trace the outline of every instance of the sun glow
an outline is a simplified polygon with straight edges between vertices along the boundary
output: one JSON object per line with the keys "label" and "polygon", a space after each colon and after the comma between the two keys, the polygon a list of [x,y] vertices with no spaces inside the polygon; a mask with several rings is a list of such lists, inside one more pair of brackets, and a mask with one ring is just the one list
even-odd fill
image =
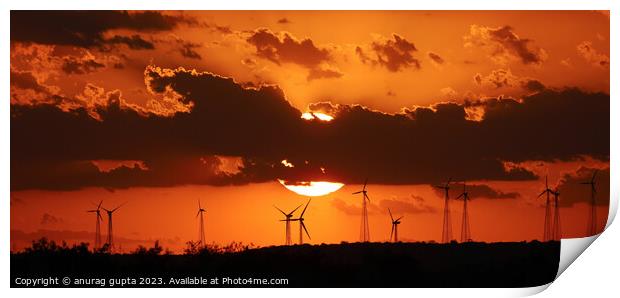
{"label": "sun glow", "polygon": [[300,195],[316,197],[317,196],[323,196],[336,191],[343,187],[345,185],[342,183],[321,181],[299,182],[294,184],[290,184],[286,181],[279,179],[278,180],[283,186],[289,190],[294,192]]}
{"label": "sun glow", "polygon": [[323,113],[315,112],[307,112],[302,114],[301,118],[308,120],[317,119],[323,121],[330,121],[334,119],[334,117]]}

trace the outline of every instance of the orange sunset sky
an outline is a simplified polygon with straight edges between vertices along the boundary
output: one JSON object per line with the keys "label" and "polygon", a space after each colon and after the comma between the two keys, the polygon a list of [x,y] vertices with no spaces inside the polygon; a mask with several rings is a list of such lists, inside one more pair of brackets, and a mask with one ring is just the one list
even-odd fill
{"label": "orange sunset sky", "polygon": [[[590,191],[583,183],[598,169],[597,208],[599,230],[606,224],[609,200],[609,129],[610,43],[609,12],[587,11],[307,11],[11,11],[11,250],[20,250],[42,236],[57,240],[94,242],[95,216],[86,212],[101,200],[107,209],[126,203],[114,216],[114,239],[124,252],[157,240],[177,253],[198,236],[197,199],[204,205],[207,243],[227,244],[234,241],[264,246],[284,243],[284,225],[274,205],[288,212],[309,199],[284,187],[278,179],[292,185],[315,180],[345,184],[338,191],[312,198],[305,221],[314,244],[359,241],[361,197],[354,195],[368,177],[370,240],[388,241],[391,227],[387,208],[403,219],[398,232],[401,241],[440,241],[442,228],[443,194],[432,187],[451,178],[458,183],[449,192],[453,199],[461,193],[463,180],[470,186],[470,214],[472,238],[477,241],[523,241],[543,238],[544,198],[537,198],[548,175],[549,187],[559,189],[563,237],[585,237]],[[460,238],[462,201],[451,200],[453,238]],[[293,223],[293,242],[298,240],[298,225]],[[104,215],[102,230],[105,238],[107,221]]]}

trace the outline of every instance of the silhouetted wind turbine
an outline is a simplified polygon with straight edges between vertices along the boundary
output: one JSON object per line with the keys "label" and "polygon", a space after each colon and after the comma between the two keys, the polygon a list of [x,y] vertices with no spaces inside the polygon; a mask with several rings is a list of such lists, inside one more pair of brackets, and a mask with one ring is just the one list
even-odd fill
{"label": "silhouetted wind turbine", "polygon": [[200,225],[199,230],[200,246],[205,246],[205,233],[204,224],[203,213],[207,211],[201,207],[201,203],[199,199],[198,202],[199,207],[198,212],[196,216],[197,218],[200,217],[199,220],[200,220],[199,223]]}
{"label": "silhouetted wind turbine", "polygon": [[551,193],[554,195],[554,217],[552,235],[552,239],[558,241],[560,241],[562,236],[561,235],[561,223],[560,218],[559,199],[560,191],[556,188],[557,189]]}
{"label": "silhouetted wind turbine", "polygon": [[367,211],[367,201],[370,202],[370,200],[367,194],[367,192],[366,188],[368,179],[366,179],[362,190],[360,191],[354,192],[351,194],[357,194],[362,193],[363,195],[362,210],[362,218],[360,232],[360,241],[363,242],[367,242],[370,240],[369,233],[368,212]]}
{"label": "silhouetted wind turbine", "polygon": [[292,219],[290,220],[293,221],[299,221],[299,243],[300,245],[303,244],[303,236],[302,227],[309,239],[311,239],[311,238],[307,229],[304,223],[304,217],[303,217],[308,206],[311,200],[310,198],[309,200],[302,211],[299,217],[300,218]]}
{"label": "silhouetted wind turbine", "polygon": [[392,224],[392,227],[390,236],[390,240],[391,242],[393,238],[393,242],[398,242],[398,226],[401,222],[399,221],[405,216],[402,216],[395,220],[394,219],[392,215],[391,211],[388,207],[388,209]]}
{"label": "silhouetted wind turbine", "polygon": [[96,230],[95,237],[94,250],[100,249],[101,245],[101,240],[100,223],[102,219],[102,217],[100,211],[102,201],[99,201],[101,202],[97,205],[97,209],[91,210],[86,211],[90,213],[95,213],[96,217]]}
{"label": "silhouetted wind turbine", "polygon": [[468,212],[468,207],[469,195],[467,191],[466,190],[466,184],[467,183],[463,182],[463,191],[456,199],[464,198],[463,199],[463,212],[462,217],[461,238],[460,242],[468,242],[472,241],[471,236],[470,226]]}
{"label": "silhouetted wind turbine", "polygon": [[449,243],[452,239],[452,233],[451,218],[449,206],[449,189],[450,189],[449,185],[451,181],[451,177],[445,185],[435,185],[434,187],[445,190],[444,214],[443,218],[442,241],[442,243]]}
{"label": "silhouetted wind turbine", "polygon": [[596,200],[596,181],[595,181],[598,170],[595,170],[592,177],[590,181],[586,182],[582,182],[579,184],[590,185],[591,190],[590,207],[590,211],[586,234],[590,236],[597,234],[597,223]]}
{"label": "silhouetted wind turbine", "polygon": [[545,180],[545,188],[540,194],[538,197],[539,199],[542,195],[546,194],[545,215],[545,223],[544,230],[543,241],[549,241],[551,238],[552,230],[551,213],[550,194],[553,194],[553,192],[548,186],[548,178],[546,175]]}
{"label": "silhouetted wind turbine", "polygon": [[101,207],[107,212],[108,218],[108,237],[107,241],[110,251],[113,251],[114,247],[113,238],[113,224],[112,217],[113,213],[125,204],[126,204],[126,202],[122,204],[111,210],[105,209],[107,208]]}
{"label": "silhouetted wind turbine", "polygon": [[274,209],[275,208],[282,213],[285,217],[285,219],[279,221],[285,221],[286,223],[286,236],[285,245],[290,245],[292,244],[291,237],[290,222],[292,221],[291,217],[292,217],[294,212],[300,207],[303,205],[299,205],[299,206],[289,213],[286,213],[274,205]]}

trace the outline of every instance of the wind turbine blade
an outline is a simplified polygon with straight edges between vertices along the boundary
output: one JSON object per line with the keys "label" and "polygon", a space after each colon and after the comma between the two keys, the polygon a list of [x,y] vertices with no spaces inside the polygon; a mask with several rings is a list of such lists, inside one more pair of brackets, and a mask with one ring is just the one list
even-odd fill
{"label": "wind turbine blade", "polygon": [[351,194],[358,194],[363,192],[361,191],[356,191],[358,192],[354,192]]}
{"label": "wind turbine blade", "polygon": [[540,197],[548,191],[546,190],[542,191],[544,192],[540,192],[542,193],[538,196],[536,197],[539,198]]}
{"label": "wind turbine blade", "polygon": [[311,239],[311,238],[307,229],[303,221],[300,222],[300,223],[305,232],[309,239]]}
{"label": "wind turbine blade", "polygon": [[460,194],[460,195],[455,198],[458,199],[464,196],[466,194],[464,193]]}
{"label": "wind turbine blade", "polygon": [[287,214],[283,211],[274,205],[273,207],[277,209],[279,211],[284,215],[286,216]]}
{"label": "wind turbine blade", "polygon": [[303,218],[303,214],[304,215],[307,208],[311,200],[310,198],[309,200],[305,206],[300,216],[300,218]]}
{"label": "wind turbine blade", "polygon": [[393,223],[394,220],[390,209],[388,207],[389,214],[392,221]]}
{"label": "wind turbine blade", "polygon": [[103,200],[101,200],[97,207],[97,209],[101,209],[100,208],[102,204]]}
{"label": "wind turbine blade", "polygon": [[125,202],[114,209],[111,211],[113,212],[125,205],[127,202],[128,201]]}
{"label": "wind turbine blade", "polygon": [[370,203],[370,200],[369,196],[365,193],[364,194],[365,199],[367,199]]}
{"label": "wind turbine blade", "polygon": [[594,181],[598,172],[598,170],[595,170],[591,180],[592,183],[594,183]]}
{"label": "wind turbine blade", "polygon": [[200,215],[200,209],[197,213],[196,218]]}
{"label": "wind turbine blade", "polygon": [[545,186],[547,190],[548,188],[548,176],[545,176]]}
{"label": "wind turbine blade", "polygon": [[365,190],[367,185],[368,179],[369,178],[366,178],[364,184],[363,189]]}
{"label": "wind turbine blade", "polygon": [[292,215],[295,211],[303,205],[302,203],[301,205],[297,206],[294,210],[289,213],[288,215]]}
{"label": "wind turbine blade", "polygon": [[405,217],[403,216],[402,216],[395,221],[399,221],[403,218]]}

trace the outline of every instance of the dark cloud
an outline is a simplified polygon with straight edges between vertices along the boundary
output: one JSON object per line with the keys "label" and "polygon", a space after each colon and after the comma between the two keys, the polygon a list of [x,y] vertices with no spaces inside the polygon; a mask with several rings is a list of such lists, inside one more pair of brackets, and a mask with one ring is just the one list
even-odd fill
{"label": "dark cloud", "polygon": [[246,41],[255,47],[257,56],[271,61],[277,64],[288,63],[296,64],[311,69],[318,67],[322,63],[330,61],[330,52],[326,49],[322,49],[316,46],[310,38],[299,40],[286,32],[277,34],[267,29],[262,28],[255,31]]}
{"label": "dark cloud", "polygon": [[277,23],[280,24],[288,24],[292,22],[288,19],[286,18],[282,18],[278,20]]}
{"label": "dark cloud", "polygon": [[577,46],[577,50],[580,55],[587,61],[592,64],[599,67],[606,68],[610,67],[610,60],[609,56],[598,52],[597,50],[593,48],[592,43],[588,41],[584,41]]}
{"label": "dark cloud", "polygon": [[223,160],[216,156],[190,156],[186,157],[161,158],[145,160],[143,164],[123,165],[108,171],[102,171],[91,161],[71,161],[49,162],[42,161],[21,163],[20,165],[11,167],[12,171],[12,178],[16,181],[11,185],[15,189],[28,189],[28,177],[32,175],[31,171],[41,171],[35,175],[40,188],[54,190],[74,190],[86,187],[102,187],[112,190],[136,186],[149,187],[161,187],[181,185],[223,185],[248,183],[248,179],[242,174],[236,174],[228,173],[223,170]]}
{"label": "dark cloud", "polygon": [[[372,183],[389,184],[426,184],[444,180],[448,176],[466,180],[528,180],[537,178],[532,172],[517,166],[507,167],[505,162],[573,160],[585,155],[602,160],[609,160],[609,94],[589,93],[577,89],[545,90],[519,99],[499,98],[458,103],[442,103],[431,106],[406,109],[396,114],[381,113],[358,105],[313,104],[309,108],[314,111],[322,111],[334,116],[331,122],[301,119],[301,112],[290,105],[281,90],[274,86],[244,87],[229,78],[192,70],[148,67],[144,74],[149,92],[160,95],[172,93],[171,106],[190,107],[164,116],[123,103],[120,93],[110,93],[107,103],[94,105],[90,110],[80,107],[64,111],[52,104],[28,105],[11,105],[11,189],[49,188],[64,184],[79,188],[85,184],[118,187],[193,184],[237,184],[268,181],[278,178],[294,181],[322,180],[358,183],[369,177]],[[227,175],[214,174],[215,165],[200,165],[200,159],[214,155],[243,157],[239,173]],[[141,160],[149,169],[122,168],[102,174],[91,164],[90,160]],[[478,120],[467,120],[467,110],[471,108],[481,109],[484,115]],[[284,158],[296,166],[292,169],[281,165]]]}
{"label": "dark cloud", "polygon": [[336,70],[330,69],[325,69],[315,68],[310,70],[307,79],[309,81],[318,79],[331,78],[339,78],[343,76],[344,75],[340,72]]}
{"label": "dark cloud", "polygon": [[200,59],[202,58],[200,54],[199,53],[195,51],[195,49],[201,47],[201,45],[196,43],[188,42],[182,42],[180,45],[180,52],[182,56],[187,58],[194,59]]}
{"label": "dark cloud", "polygon": [[424,198],[412,194],[410,199],[402,199],[394,198],[386,200],[381,200],[379,203],[379,209],[383,210],[384,213],[388,213],[388,208],[392,213],[394,217],[398,217],[404,214],[434,213],[438,211],[436,208],[427,204]]}
{"label": "dark cloud", "polygon": [[246,58],[241,60],[241,63],[246,66],[252,68],[256,67],[257,63],[258,62],[254,59],[250,58]]}
{"label": "dark cloud", "polygon": [[57,217],[52,215],[48,213],[44,213],[42,216],[40,223],[42,225],[55,225],[63,222],[62,218]]}
{"label": "dark cloud", "polygon": [[[367,206],[369,214],[385,214],[386,216],[389,214],[388,207],[396,218],[408,214],[434,213],[438,211],[436,208],[427,204],[424,198],[412,194],[409,199],[405,198],[401,198],[381,199],[378,203],[370,202]],[[361,204],[350,204],[341,199],[336,198],[331,201],[332,206],[345,214],[355,216],[360,216],[362,211]]]}
{"label": "dark cloud", "polygon": [[420,61],[412,56],[417,50],[414,44],[402,37],[396,34],[393,34],[392,39],[387,39],[373,42],[370,46],[369,49],[370,54],[367,54],[365,49],[360,46],[356,47],[356,53],[363,63],[369,63],[386,67],[389,71],[396,72],[408,68],[420,69]]}
{"label": "dark cloud", "polygon": [[[361,206],[358,206],[354,204],[350,204],[341,199],[337,198],[331,200],[331,205],[335,208],[344,213],[348,215],[357,216],[361,215]],[[369,209],[369,213],[371,213],[370,211]]]}
{"label": "dark cloud", "polygon": [[505,60],[509,57],[515,57],[524,64],[531,64],[536,65],[540,64],[546,59],[547,55],[543,49],[535,47],[531,45],[531,40],[521,37],[515,33],[513,27],[506,26],[495,28],[477,25],[470,26],[470,34],[465,37],[466,41],[466,45],[473,46],[478,46],[490,48],[491,56],[499,60]]}
{"label": "dark cloud", "polygon": [[124,43],[128,45],[134,44],[142,47],[147,45],[136,40],[132,37],[128,39],[121,38],[106,40],[104,33],[113,29],[125,29],[139,31],[164,31],[173,29],[179,24],[186,21],[183,17],[173,16],[151,11],[141,12],[111,11],[14,11],[10,14],[10,24],[11,30],[10,37],[11,41],[26,42],[55,45],[68,45],[82,47],[100,47],[111,41]]}
{"label": "dark cloud", "polygon": [[521,82],[522,87],[527,90],[537,92],[546,89],[546,87],[543,83],[538,80],[534,79],[528,79]]}
{"label": "dark cloud", "polygon": [[586,167],[580,167],[577,171],[564,174],[556,186],[551,188],[559,189],[560,194],[559,201],[561,207],[570,207],[577,203],[590,203],[591,195],[590,185],[585,185],[580,183],[590,181],[596,169],[598,172],[595,179],[596,185],[596,205],[604,206],[608,206],[610,201],[610,168],[603,168],[599,169]]}
{"label": "dark cloud", "polygon": [[[466,184],[466,188],[465,188],[468,193],[470,199],[477,199],[481,198],[486,199],[515,199],[520,197],[520,194],[516,192],[504,192],[500,190],[495,189],[487,185],[483,184]],[[455,198],[459,196],[463,191],[463,183],[454,183],[450,185],[450,197]],[[434,187],[433,188],[438,196],[443,198],[445,194],[444,190]]]}
{"label": "dark cloud", "polygon": [[56,94],[60,88],[48,85],[40,81],[34,73],[30,71],[22,71],[11,68],[10,73],[10,98],[11,104],[47,103],[58,102],[58,96]]}
{"label": "dark cloud", "polygon": [[32,72],[28,71],[19,71],[11,69],[10,72],[10,85],[22,89],[28,89],[32,90],[36,92],[46,93],[48,92],[48,88],[41,84],[39,82],[34,76]]}
{"label": "dark cloud", "polygon": [[519,87],[528,91],[537,92],[546,89],[546,87],[543,83],[538,80],[526,77],[520,77],[512,74],[512,72],[508,69],[497,69],[492,71],[489,75],[485,76],[478,73],[474,76],[474,80],[478,85],[485,86],[489,86],[495,89],[498,89],[508,87]]}
{"label": "dark cloud", "polygon": [[428,55],[431,60],[438,64],[443,64],[445,62],[443,58],[437,54],[433,53],[434,52],[429,52]]}
{"label": "dark cloud", "polygon": [[67,56],[63,58],[62,70],[67,74],[85,74],[93,72],[106,66],[102,63],[98,62],[94,57],[90,56],[84,57]]}
{"label": "dark cloud", "polygon": [[139,50],[145,49],[150,50],[154,49],[154,44],[150,42],[145,40],[139,35],[125,36],[115,35],[115,36],[105,41],[110,44],[123,44],[127,45],[130,49]]}
{"label": "dark cloud", "polygon": [[233,32],[229,26],[225,26],[213,25],[213,29],[218,32],[224,34],[232,34]]}

